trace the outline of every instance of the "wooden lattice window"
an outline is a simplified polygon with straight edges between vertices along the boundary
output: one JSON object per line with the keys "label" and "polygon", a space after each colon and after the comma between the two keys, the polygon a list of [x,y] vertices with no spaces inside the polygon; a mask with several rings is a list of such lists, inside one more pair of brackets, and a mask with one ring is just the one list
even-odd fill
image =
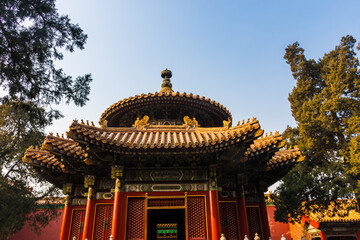
{"label": "wooden lattice window", "polygon": [[156,199],[148,199],[148,207],[172,207],[181,206],[185,206],[185,199],[183,198],[160,198]]}
{"label": "wooden lattice window", "polygon": [[85,213],[85,209],[80,209],[82,210],[73,210],[72,215],[71,225],[70,234],[70,239],[73,239],[75,236],[75,239],[82,239],[83,228],[84,226]]}
{"label": "wooden lattice window", "polygon": [[127,223],[128,221],[127,232],[127,239],[130,240],[141,240],[145,238],[144,225],[145,227],[145,199],[143,198],[129,198],[128,201],[128,218]]}
{"label": "wooden lattice window", "polygon": [[187,198],[188,223],[188,236],[189,240],[194,239],[198,240],[202,239],[206,239],[206,227],[205,212],[205,208],[204,197],[189,197]]}
{"label": "wooden lattice window", "polygon": [[253,238],[255,237],[255,233],[258,233],[261,239],[263,239],[263,235],[261,225],[259,207],[255,206],[254,207],[248,206],[245,208],[247,209],[247,213],[249,229],[249,239]]}
{"label": "wooden lattice window", "polygon": [[221,231],[221,232],[225,234],[226,239],[231,240],[238,240],[239,238],[238,229],[237,210],[236,206],[236,202],[220,202],[219,205],[220,211]]}
{"label": "wooden lattice window", "polygon": [[113,208],[113,204],[100,204],[96,206],[96,215],[95,226],[94,239],[99,240],[106,240],[110,239],[112,223]]}

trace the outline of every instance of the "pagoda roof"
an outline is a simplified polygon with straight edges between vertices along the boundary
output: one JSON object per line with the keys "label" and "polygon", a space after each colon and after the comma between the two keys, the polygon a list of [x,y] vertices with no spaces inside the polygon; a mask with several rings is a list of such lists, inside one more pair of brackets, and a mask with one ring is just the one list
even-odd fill
{"label": "pagoda roof", "polygon": [[231,120],[232,118],[231,113],[224,106],[217,102],[208,98],[190,93],[173,92],[170,80],[172,73],[170,70],[166,69],[160,74],[163,79],[162,89],[158,92],[138,95],[121,100],[107,108],[101,115],[99,123],[101,125],[106,125],[110,127],[130,127],[136,117],[142,117],[138,114],[149,115],[152,119],[152,121],[167,121],[178,122],[185,116],[196,117],[199,121],[201,126],[206,127],[221,127],[223,120]]}
{"label": "pagoda roof", "polygon": [[[230,148],[235,144],[244,141],[250,141],[252,142],[246,150],[245,155],[249,161],[253,161],[254,156],[260,156],[266,163],[267,167],[266,171],[281,169],[284,165],[288,166],[304,160],[298,148],[280,150],[284,145],[282,137],[278,132],[259,138],[263,133],[258,122],[255,118],[246,123],[232,127],[210,128],[187,128],[187,126],[149,126],[145,129],[139,129],[135,127],[129,128],[100,128],[83,123],[73,122],[67,135],[73,139],[66,139],[62,137],[51,134],[46,137],[40,149],[29,147],[24,156],[23,161],[35,167],[48,168],[54,172],[73,173],[80,169],[82,165],[91,164],[88,160],[88,154],[83,148],[88,144],[100,145],[108,150],[119,151],[130,152],[134,153],[135,150],[140,150],[148,152],[152,150],[164,150],[185,149],[194,149],[201,153],[208,151],[212,152]],[[271,152],[275,152],[270,159],[266,158]],[[66,157],[66,163],[63,162]]]}
{"label": "pagoda roof", "polygon": [[102,114],[99,121],[100,125],[106,121],[109,126],[116,126],[118,121],[125,116],[128,118],[127,113],[135,109],[138,110],[140,107],[152,105],[156,106],[157,105],[163,103],[168,105],[172,105],[186,107],[186,106],[195,109],[205,111],[212,115],[218,123],[223,121],[221,120],[227,120],[232,118],[230,111],[225,107],[219,103],[203,96],[195,95],[191,93],[169,92],[156,92],[152,93],[137,95],[121,100],[107,108]]}
{"label": "pagoda roof", "polygon": [[71,124],[70,129],[67,133],[68,137],[73,139],[78,142],[89,143],[125,153],[127,152],[142,151],[160,150],[164,151],[169,150],[173,151],[186,149],[188,151],[192,150],[203,151],[219,151],[242,141],[253,141],[264,133],[261,129],[258,121],[254,118],[246,123],[232,127],[220,127],[206,128],[183,125],[150,125],[139,129],[138,127],[118,128],[110,127],[101,128],[93,126],[75,121]]}

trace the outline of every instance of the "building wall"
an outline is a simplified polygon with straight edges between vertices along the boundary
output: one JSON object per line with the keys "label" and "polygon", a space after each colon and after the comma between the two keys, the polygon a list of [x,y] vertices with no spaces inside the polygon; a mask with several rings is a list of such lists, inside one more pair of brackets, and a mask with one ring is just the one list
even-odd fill
{"label": "building wall", "polygon": [[[40,236],[31,231],[30,227],[26,224],[23,229],[10,238],[10,240],[24,240],[28,239],[35,240],[58,240],[59,238],[62,220],[63,209],[59,209],[59,216],[49,223],[46,227],[41,230]],[[290,233],[290,229],[289,224],[280,223],[274,221],[273,217],[274,215],[275,207],[270,205],[271,206],[267,206],[267,210],[269,222],[270,226],[271,236],[273,240],[280,240],[282,233],[287,238],[285,239],[290,240],[292,236]],[[299,239],[293,237],[295,240]]]}
{"label": "building wall", "polygon": [[284,234],[287,240],[289,240],[291,239],[291,235],[290,231],[289,224],[288,224],[277,222],[274,220],[274,216],[275,206],[273,205],[267,205],[267,211],[269,223],[270,227],[271,237],[273,240],[280,240],[282,234]]}
{"label": "building wall", "polygon": [[38,235],[32,231],[31,230],[30,226],[26,223],[25,225],[22,230],[21,230],[10,238],[9,240],[57,240],[59,239],[62,220],[63,213],[63,209],[59,209],[59,215],[53,220],[44,228],[42,230],[40,234],[41,235]]}

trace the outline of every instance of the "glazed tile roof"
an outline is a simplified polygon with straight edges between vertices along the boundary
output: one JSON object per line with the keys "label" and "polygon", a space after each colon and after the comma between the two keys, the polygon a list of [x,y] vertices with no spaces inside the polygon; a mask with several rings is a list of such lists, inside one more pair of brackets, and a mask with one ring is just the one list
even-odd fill
{"label": "glazed tile roof", "polygon": [[255,118],[246,123],[228,128],[224,127],[208,128],[181,126],[150,126],[140,129],[134,127],[126,128],[100,128],[88,125],[75,121],[71,124],[69,132],[67,133],[68,137],[78,141],[88,142],[97,145],[104,145],[126,150],[163,149],[199,149],[203,148],[212,150],[216,149],[221,150],[221,148],[246,140],[253,140],[262,135],[263,131],[260,128],[259,122]]}
{"label": "glazed tile roof", "polygon": [[40,150],[31,146],[27,149],[23,158],[23,162],[27,163],[33,166],[50,168],[54,171],[62,171],[61,164],[61,162],[57,159],[55,155],[45,150]]}
{"label": "glazed tile roof", "polygon": [[262,156],[262,154],[267,153],[272,150],[274,151],[278,151],[278,149],[282,148],[285,144],[282,137],[279,133],[280,132],[275,132],[275,134],[270,133],[270,135],[266,134],[266,136],[255,140],[253,144],[250,145],[250,146],[245,153],[245,155],[249,158],[253,158]]}
{"label": "glazed tile roof", "polygon": [[275,152],[275,155],[269,160],[267,164],[269,168],[270,169],[274,169],[274,168],[282,166],[286,164],[289,164],[303,161],[305,159],[304,158],[301,154],[300,150],[296,147],[295,148],[282,150]]}
{"label": "glazed tile roof", "polygon": [[[331,204],[327,210],[322,214],[317,213],[319,212],[314,211],[309,214],[309,218],[314,221],[320,223],[360,223],[360,213],[354,210],[350,210],[349,209],[348,214],[344,214],[344,216],[339,216],[338,214],[334,214],[333,209],[333,203]],[[352,199],[354,200],[340,200],[336,201],[341,204],[339,205],[345,209],[350,208],[355,208],[357,204],[356,200]]]}
{"label": "glazed tile roof", "polygon": [[115,103],[105,110],[101,115],[99,123],[101,123],[106,120],[112,115],[117,112],[121,109],[126,108],[133,104],[138,103],[142,103],[147,102],[156,101],[156,99],[163,99],[167,101],[172,100],[178,101],[185,100],[189,101],[190,100],[197,101],[209,109],[213,108],[216,109],[224,115],[225,119],[230,118],[231,120],[231,114],[229,110],[225,107],[219,103],[203,96],[195,95],[191,93],[187,93],[173,92],[166,91],[164,92],[159,92],[137,95],[133,97],[126,98]]}
{"label": "glazed tile roof", "polygon": [[64,139],[63,137],[59,137],[59,136],[55,137],[51,132],[45,139],[43,144],[42,145],[41,150],[46,150],[50,152],[55,152],[61,154],[62,154],[76,158],[82,159],[85,158],[85,151],[80,147],[78,143],[72,140],[68,139]]}
{"label": "glazed tile roof", "polygon": [[[283,145],[282,136],[278,133],[254,140],[263,133],[257,120],[254,119],[243,124],[228,128],[194,128],[186,129],[188,126],[150,126],[145,129],[129,128],[99,128],[75,121],[70,127],[68,136],[74,139],[81,137],[85,141],[94,144],[102,144],[127,149],[174,149],[191,148],[196,149],[204,147],[212,147],[219,146],[215,149],[221,149],[221,145],[229,145],[248,139],[251,134],[250,141],[254,141],[247,150],[246,154],[249,160],[252,154],[262,154],[271,151],[276,150],[275,154],[267,162],[268,170],[275,169],[287,164],[298,162],[304,160],[298,148],[277,151]],[[61,160],[61,156],[66,156],[72,159],[70,162],[77,163],[86,162],[87,154],[81,147],[78,142],[50,134],[44,141],[41,150],[31,147],[26,151],[23,161],[35,166],[51,168],[57,171],[69,172],[69,164],[62,164]]]}

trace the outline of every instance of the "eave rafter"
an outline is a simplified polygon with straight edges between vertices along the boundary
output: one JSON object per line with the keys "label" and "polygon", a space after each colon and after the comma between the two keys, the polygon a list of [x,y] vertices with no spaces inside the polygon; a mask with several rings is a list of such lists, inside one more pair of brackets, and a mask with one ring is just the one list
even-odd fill
{"label": "eave rafter", "polygon": [[245,141],[253,141],[264,133],[262,129],[261,131],[259,122],[255,118],[246,123],[232,127],[223,127],[207,128],[183,126],[164,126],[158,125],[145,127],[141,129],[135,127],[121,128],[99,128],[75,121],[71,124],[69,132],[67,133],[68,137],[84,144],[91,144],[95,147],[110,151],[122,153],[147,152],[147,153],[154,152],[197,152],[201,153],[206,152],[216,152],[231,147],[235,144]]}
{"label": "eave rafter", "polygon": [[286,165],[291,166],[298,162],[303,162],[304,158],[301,154],[300,150],[296,147],[294,148],[281,150],[275,153],[275,155],[269,160],[267,164],[268,168],[267,170],[274,170],[278,168],[280,168]]}

